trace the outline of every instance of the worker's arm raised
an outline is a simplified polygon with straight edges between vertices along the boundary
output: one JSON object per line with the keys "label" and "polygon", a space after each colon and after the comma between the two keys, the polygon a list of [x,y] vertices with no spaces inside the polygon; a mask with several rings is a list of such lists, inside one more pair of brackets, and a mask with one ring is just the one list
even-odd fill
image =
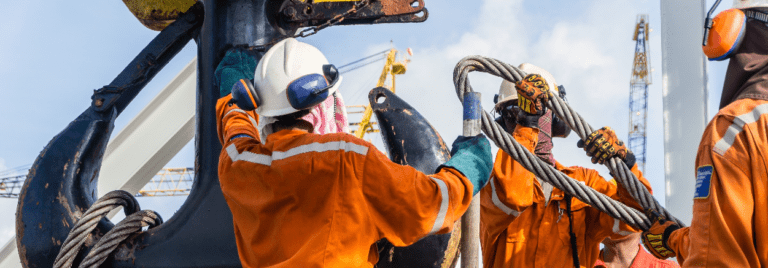
{"label": "worker's arm raised", "polygon": [[407,246],[430,234],[450,232],[455,221],[461,217],[468,207],[475,188],[481,188],[487,180],[491,169],[490,148],[488,141],[482,136],[460,139],[454,145],[453,163],[449,162],[440,168],[436,174],[427,175],[409,166],[400,165],[392,162],[380,152],[371,146],[366,157],[363,173],[363,190],[370,209],[370,214],[381,237],[386,237],[394,246]]}
{"label": "worker's arm raised", "polygon": [[[521,213],[528,207],[533,204],[535,185],[534,187],[535,176],[503,150],[498,150],[490,181],[489,186],[484,188],[481,195],[481,214],[483,218],[483,229],[488,232],[493,233],[499,233],[504,229]],[[513,138],[531,152],[533,152],[538,140],[539,129],[518,125],[513,133]]]}
{"label": "worker's arm raised", "polygon": [[[534,175],[504,151],[498,150],[490,183],[491,187],[487,188],[482,196],[481,207],[484,216],[483,225],[487,232],[495,233],[503,229],[526,208],[532,205],[535,191],[534,183],[535,179]],[[524,79],[515,83],[515,87],[518,97],[517,102],[520,108],[518,115],[506,115],[515,119],[516,125],[512,135],[514,139],[532,153],[534,153],[538,140],[540,119],[545,113],[545,104],[550,94],[548,82],[539,74],[528,74]]]}
{"label": "worker's arm raised", "polygon": [[231,102],[231,95],[227,95],[218,100],[216,108],[218,137],[223,147],[225,145],[233,139],[242,137],[255,139],[258,143],[260,139],[256,126],[258,122],[258,115],[253,111],[244,111]]}
{"label": "worker's arm raised", "polygon": [[[643,211],[643,209],[635,199],[631,195],[627,189],[620,184],[614,179],[607,181],[596,171],[591,169],[581,168],[584,178],[585,184],[599,192],[608,196],[628,206],[638,210]],[[593,212],[587,214],[593,219],[587,219],[587,222],[597,224],[597,226],[588,226],[594,236],[604,237],[609,236],[613,239],[619,239],[623,237],[640,231],[617,219],[615,219],[606,213],[598,211],[596,208],[590,208]],[[652,194],[652,190],[650,184],[639,169],[635,163],[631,167],[632,173],[637,177],[644,187]]]}
{"label": "worker's arm raised", "polygon": [[221,98],[217,102],[216,109],[218,137],[222,145],[224,145],[234,138],[244,137],[259,140],[259,136],[256,127],[259,119],[257,114],[253,111],[246,111],[238,107],[232,100],[232,96],[230,93],[233,87],[242,86],[240,79],[252,79],[256,63],[255,59],[242,50],[229,50],[218,66],[215,72],[215,77],[218,84]]}

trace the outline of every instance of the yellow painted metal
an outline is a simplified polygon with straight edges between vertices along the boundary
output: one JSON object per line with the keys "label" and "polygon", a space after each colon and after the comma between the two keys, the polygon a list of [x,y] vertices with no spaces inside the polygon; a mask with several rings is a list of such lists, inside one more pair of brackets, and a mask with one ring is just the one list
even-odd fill
{"label": "yellow painted metal", "polygon": [[[392,74],[392,87],[389,89],[395,92],[395,74],[392,67],[395,62],[395,57],[398,51],[392,48],[387,55],[384,67],[377,83],[376,87],[383,87],[388,75]],[[372,109],[370,105],[367,105],[360,124],[354,134],[356,137],[361,138],[368,132],[372,132],[372,125],[370,121],[372,114]]]}
{"label": "yellow painted metal", "polygon": [[143,197],[166,196],[184,196],[189,195],[192,186],[194,174],[194,168],[165,168],[158,172],[156,176],[151,179],[139,192],[136,196]]}
{"label": "yellow painted metal", "polygon": [[132,14],[146,27],[152,30],[160,31],[174,21],[181,13],[185,12],[196,3],[196,0],[122,0]]}
{"label": "yellow painted metal", "polygon": [[395,62],[392,66],[392,74],[397,75],[405,74],[407,70],[407,65],[403,62]]}

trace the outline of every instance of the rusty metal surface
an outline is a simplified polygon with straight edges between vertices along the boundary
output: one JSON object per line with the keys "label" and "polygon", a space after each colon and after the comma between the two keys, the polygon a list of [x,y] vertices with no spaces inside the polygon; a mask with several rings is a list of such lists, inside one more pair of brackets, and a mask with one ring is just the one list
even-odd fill
{"label": "rusty metal surface", "polygon": [[[416,13],[420,11],[424,8],[424,4],[423,0],[383,0],[378,2],[381,4],[381,9],[385,15],[396,15],[409,14]],[[419,4],[415,7],[413,7],[414,2]]]}
{"label": "rusty metal surface", "polygon": [[[286,0],[284,1],[268,1],[267,8],[272,18],[270,22],[278,28],[284,34],[292,34],[297,29],[303,27],[318,26],[353,8],[357,1],[311,3],[303,0]],[[341,25],[370,24],[389,23],[402,23],[423,22],[427,18],[425,5],[423,0],[369,0],[370,2],[364,7],[351,14],[338,24]]]}
{"label": "rusty metal surface", "polygon": [[[409,165],[426,174],[433,174],[439,166],[450,158],[450,152],[437,131],[412,107],[386,88],[380,87],[372,90],[369,94],[369,101],[378,120],[382,136],[391,160],[396,163]],[[378,242],[380,257],[376,267],[382,268],[389,267],[454,267],[456,260],[460,230],[459,225],[454,225],[455,229],[451,234],[434,235],[423,238],[416,243],[408,247],[394,247],[385,239]]]}
{"label": "rusty metal surface", "polygon": [[[198,6],[194,11],[183,15],[181,19],[164,30],[111,82],[110,87],[124,89],[111,95],[94,94],[94,103],[48,143],[35,161],[21,190],[16,216],[16,240],[23,267],[51,267],[62,243],[75,223],[96,199],[97,178],[106,146],[113,128],[114,120],[122,110],[165,64],[189,42],[202,22],[202,6]],[[99,238],[112,228],[114,224],[103,218],[86,242],[85,246],[76,259],[76,263],[80,262]],[[103,109],[98,109],[97,104]]]}

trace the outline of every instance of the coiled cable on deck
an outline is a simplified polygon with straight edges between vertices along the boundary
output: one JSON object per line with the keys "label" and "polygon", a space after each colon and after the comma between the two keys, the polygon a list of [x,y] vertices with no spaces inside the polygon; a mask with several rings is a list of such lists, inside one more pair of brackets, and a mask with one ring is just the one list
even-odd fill
{"label": "coiled cable on deck", "polygon": [[74,261],[83,245],[88,237],[97,226],[100,220],[112,210],[118,207],[122,206],[127,217],[115,226],[101,238],[89,253],[79,267],[96,267],[105,261],[109,254],[125,239],[132,233],[140,231],[142,226],[148,226],[153,227],[162,223],[162,218],[153,211],[139,211],[140,207],[134,196],[127,192],[122,190],[118,190],[107,193],[97,200],[83,215],[77,222],[68,235],[63,244],[54,262],[53,268],[69,268],[73,266]]}

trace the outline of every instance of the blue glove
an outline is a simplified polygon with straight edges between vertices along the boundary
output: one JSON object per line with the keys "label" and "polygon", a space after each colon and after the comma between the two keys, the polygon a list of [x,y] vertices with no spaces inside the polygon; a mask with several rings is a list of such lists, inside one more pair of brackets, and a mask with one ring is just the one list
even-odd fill
{"label": "blue glove", "polygon": [[245,50],[241,48],[235,48],[228,51],[217,67],[214,74],[216,83],[220,90],[220,97],[223,97],[231,93],[233,85],[241,79],[245,79],[250,80],[254,78],[254,74],[257,63],[256,59]]}
{"label": "blue glove", "polygon": [[473,186],[473,195],[477,194],[486,184],[488,181],[493,167],[493,163],[490,145],[485,135],[481,134],[473,137],[469,137],[459,136],[453,143],[451,152],[452,158],[437,169],[444,167],[450,167],[456,169],[469,179]]}

